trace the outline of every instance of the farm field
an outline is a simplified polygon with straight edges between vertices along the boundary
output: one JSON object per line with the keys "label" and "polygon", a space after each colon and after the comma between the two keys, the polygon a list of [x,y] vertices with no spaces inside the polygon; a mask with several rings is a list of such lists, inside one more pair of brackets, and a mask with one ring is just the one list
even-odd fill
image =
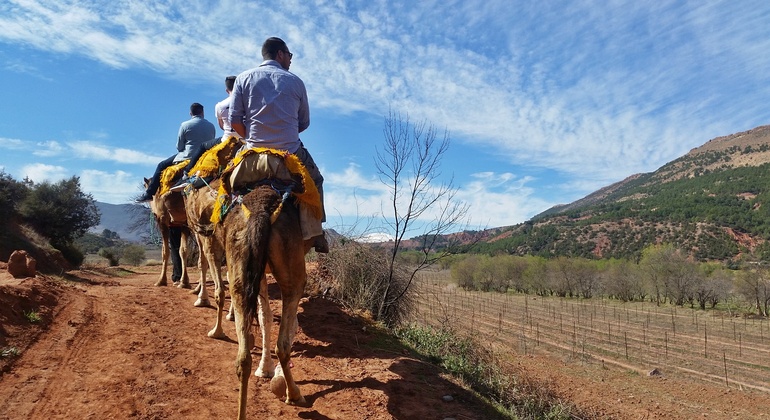
{"label": "farm field", "polygon": [[451,281],[449,272],[426,271],[421,274],[419,286],[420,301],[418,321],[436,326],[449,325],[462,331],[472,332],[508,356],[510,363],[520,363],[524,360],[549,358],[563,364],[565,368],[595,375],[597,381],[605,381],[604,374],[613,371],[655,382],[647,373],[656,368],[664,381],[680,380],[729,393],[740,393],[770,399],[770,324],[767,319],[746,318],[688,308],[664,306],[658,307],[650,303],[626,303],[605,299],[572,299],[531,295],[469,292],[456,287]]}

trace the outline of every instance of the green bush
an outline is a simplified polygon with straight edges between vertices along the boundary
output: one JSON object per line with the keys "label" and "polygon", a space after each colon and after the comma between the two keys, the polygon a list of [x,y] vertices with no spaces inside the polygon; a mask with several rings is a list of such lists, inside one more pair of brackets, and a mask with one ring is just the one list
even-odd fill
{"label": "green bush", "polygon": [[125,246],[123,250],[123,255],[122,259],[128,264],[135,266],[140,265],[145,258],[145,250],[142,246],[135,244],[130,244]]}
{"label": "green bush", "polygon": [[98,255],[108,260],[109,266],[118,266],[120,261],[121,255],[119,248],[115,247],[109,247],[107,248],[103,248],[99,250]]}
{"label": "green bush", "polygon": [[61,244],[56,248],[61,252],[63,257],[74,267],[79,267],[83,262],[85,258],[84,254],[75,246],[69,243]]}

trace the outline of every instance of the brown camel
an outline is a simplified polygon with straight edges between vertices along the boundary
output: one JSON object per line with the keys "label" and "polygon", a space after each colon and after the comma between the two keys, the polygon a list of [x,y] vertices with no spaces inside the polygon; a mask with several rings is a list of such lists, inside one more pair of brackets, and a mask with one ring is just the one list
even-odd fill
{"label": "brown camel", "polygon": [[[215,299],[218,307],[216,323],[213,329],[207,335],[213,338],[225,338],[222,326],[222,313],[224,308],[225,296],[224,284],[221,272],[221,266],[224,259],[225,250],[222,235],[214,235],[214,224],[210,222],[215,200],[216,193],[220,180],[215,180],[208,186],[198,189],[187,187],[184,192],[186,213],[189,227],[197,237],[201,255],[201,267],[206,266],[210,268],[215,287]],[[234,320],[232,302],[227,318],[229,320]]]}
{"label": "brown camel", "polygon": [[[188,188],[185,193],[186,210],[190,228],[198,237],[202,255],[208,263],[215,285],[215,296],[218,310],[215,326],[209,331],[208,336],[214,338],[225,338],[222,326],[222,316],[225,300],[225,289],[220,267],[225,255],[225,235],[222,226],[218,227],[218,233],[214,235],[215,225],[210,222],[215,200],[216,192],[219,186],[220,180],[216,180],[206,187],[198,189]],[[262,352],[261,359],[254,376],[271,378],[276,370],[270,353],[272,317],[267,290],[267,283],[264,279],[260,284],[258,299],[258,323],[260,327],[262,336],[262,348],[267,350]],[[232,300],[226,319],[234,321],[234,306]],[[271,273],[269,265],[265,271]],[[310,248],[305,248],[305,253]]]}
{"label": "brown camel", "polygon": [[[239,379],[239,419],[245,419],[248,382],[252,365],[250,350],[253,343],[251,325],[258,308],[258,298],[265,289],[265,269],[268,264],[281,291],[282,311],[276,351],[285,379],[287,404],[304,404],[305,400],[293,378],[290,364],[291,348],[297,327],[297,309],[306,284],[305,253],[312,245],[312,241],[303,241],[298,210],[290,199],[284,203],[275,221],[271,223],[271,216],[282,203],[282,196],[268,186],[261,186],[243,196],[242,205],[235,205],[217,230],[221,233],[225,249],[239,348],[236,360],[236,372]],[[263,365],[256,375],[271,376],[273,372],[265,372]],[[269,335],[269,318],[260,324]],[[268,352],[269,347],[263,347],[263,353]]]}
{"label": "brown camel", "polygon": [[[169,239],[169,228],[173,226],[183,226],[182,233],[182,239],[179,250],[182,266],[182,276],[177,287],[184,288],[191,288],[187,268],[186,258],[187,254],[187,240],[189,233],[187,226],[187,218],[183,196],[177,192],[166,192],[162,194],[156,194],[150,204],[150,209],[155,218],[161,236],[162,248],[162,261],[160,277],[154,286],[167,286],[167,267],[170,254]],[[204,259],[200,257],[201,277],[198,285],[193,292],[199,294],[195,306],[209,306],[205,285],[207,268]],[[145,188],[151,180],[144,178]]]}
{"label": "brown camel", "polygon": [[[282,294],[282,313],[278,339],[275,351],[280,363],[283,394],[288,404],[303,404],[305,401],[293,379],[290,363],[291,348],[297,328],[297,310],[306,282],[304,254],[313,246],[313,239],[304,241],[299,210],[292,195],[278,193],[272,186],[262,185],[267,179],[272,184],[300,190],[297,200],[307,200],[315,190],[314,184],[304,185],[310,178],[295,156],[268,150],[264,152],[252,149],[238,155],[223,173],[221,178],[205,188],[194,190],[191,186],[185,189],[187,214],[190,225],[201,241],[202,252],[211,266],[216,288],[218,311],[216,326],[208,334],[213,337],[223,337],[221,329],[224,295],[219,267],[224,253],[230,283],[231,307],[234,311],[239,348],[236,364],[236,372],[239,379],[239,419],[245,418],[248,382],[252,365],[251,349],[254,339],[251,333],[251,326],[256,314],[262,331],[262,357],[255,375],[269,377],[275,374],[274,364],[270,356],[270,330],[273,318],[268,304],[265,272],[270,269]],[[230,192],[233,181],[244,195],[234,197]],[[235,168],[245,168],[246,176],[239,178],[234,173],[242,174]],[[244,156],[256,165],[242,164]]]}

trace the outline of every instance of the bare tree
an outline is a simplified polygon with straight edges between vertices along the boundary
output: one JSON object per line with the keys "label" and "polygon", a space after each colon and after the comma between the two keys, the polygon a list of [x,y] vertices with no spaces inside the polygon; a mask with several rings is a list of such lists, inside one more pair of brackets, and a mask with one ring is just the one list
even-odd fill
{"label": "bare tree", "polygon": [[[383,215],[394,237],[389,253],[388,269],[389,277],[376,314],[377,319],[386,320],[388,312],[408,291],[417,273],[450,254],[455,243],[442,243],[440,251],[436,245],[448,234],[456,230],[459,224],[467,215],[468,205],[455,199],[457,190],[451,181],[441,181],[440,166],[450,144],[449,134],[446,130],[441,137],[434,125],[424,122],[412,124],[406,116],[390,111],[384,122],[384,144],[382,148],[378,148],[375,163],[380,181],[389,189],[388,210],[383,209]],[[409,272],[405,281],[396,281],[397,255],[408,235],[419,235],[421,258]]]}

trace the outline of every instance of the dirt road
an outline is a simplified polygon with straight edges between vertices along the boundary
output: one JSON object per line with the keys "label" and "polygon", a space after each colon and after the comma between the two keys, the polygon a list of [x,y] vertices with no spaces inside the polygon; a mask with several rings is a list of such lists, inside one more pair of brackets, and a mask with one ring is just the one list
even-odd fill
{"label": "dirt road", "polygon": [[[174,287],[153,287],[158,268],[145,268],[118,278],[95,272],[79,271],[67,287],[51,280],[31,279],[20,281],[0,276],[0,300],[3,339],[0,348],[17,347],[22,353],[9,369],[7,363],[0,381],[0,419],[192,419],[233,418],[237,412],[237,381],[234,364],[236,349],[234,325],[228,321],[224,328],[229,340],[216,340],[205,337],[214,322],[215,308],[194,308],[195,295]],[[407,355],[397,343],[385,341],[366,331],[364,322],[350,317],[324,299],[304,300],[299,317],[300,328],[293,354],[297,382],[310,406],[306,407],[287,406],[269,391],[269,380],[251,376],[248,409],[249,418],[364,419],[397,419],[488,418],[485,406],[458,386],[440,377],[435,368]],[[49,324],[35,343],[25,343],[25,337],[43,324]],[[22,314],[33,310],[41,315],[40,325],[32,325]],[[280,314],[280,300],[272,300],[273,314]],[[277,287],[271,287],[271,298],[278,296]],[[256,348],[252,350],[256,360],[262,349]],[[443,396],[451,395],[455,400],[445,403]]]}
{"label": "dirt road", "polygon": [[[0,275],[0,350],[19,349],[20,356],[0,358],[0,419],[190,419],[233,418],[237,410],[237,382],[234,365],[236,350],[234,326],[229,321],[224,328],[229,340],[216,340],[205,337],[214,322],[215,309],[192,307],[196,297],[184,289],[152,286],[157,276],[157,267],[143,267],[134,272],[121,271],[119,276],[93,271],[72,272],[67,282],[43,278],[14,280],[3,271]],[[441,375],[436,368],[419,360],[394,341],[372,333],[372,327],[319,297],[301,302],[298,333],[293,354],[297,382],[309,404],[306,408],[287,406],[270,392],[267,380],[251,376],[248,411],[249,418],[356,419],[495,419],[491,408]],[[513,355],[510,360],[519,372],[581,408],[587,418],[644,419],[715,418],[770,418],[770,397],[765,393],[740,391],[671,377],[649,378],[621,370],[585,366],[545,357]],[[279,322],[280,304],[276,286],[270,287],[274,323]],[[30,313],[38,314],[41,320],[30,323]],[[254,347],[252,352],[256,360],[263,350]]]}

